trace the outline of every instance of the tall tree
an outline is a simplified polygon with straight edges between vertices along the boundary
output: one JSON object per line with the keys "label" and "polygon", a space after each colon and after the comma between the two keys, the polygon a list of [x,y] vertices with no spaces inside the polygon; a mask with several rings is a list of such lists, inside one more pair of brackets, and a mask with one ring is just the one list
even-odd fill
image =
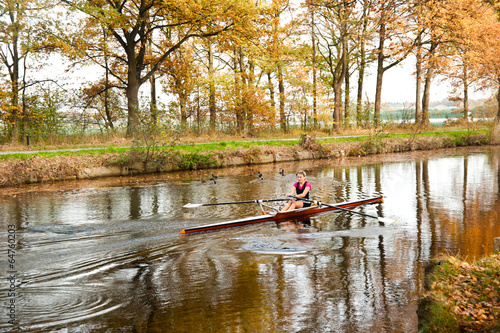
{"label": "tall tree", "polygon": [[356,110],[356,125],[361,127],[363,118],[363,94],[364,88],[365,70],[367,65],[371,59],[367,53],[367,43],[370,39],[371,34],[369,30],[371,7],[370,0],[360,0],[361,2],[360,18],[358,22],[357,37],[357,44],[358,54],[356,58],[358,71],[357,87]]}
{"label": "tall tree", "polygon": [[23,104],[20,100],[20,92],[24,91],[25,87],[21,79],[26,77],[28,69],[27,63],[28,57],[38,51],[39,52],[43,51],[43,39],[45,24],[39,24],[41,20],[42,11],[49,8],[49,2],[44,4],[45,8],[33,0],[0,0],[0,60],[7,70],[10,88],[10,105],[6,111],[9,119],[11,140],[13,144],[18,142],[23,120]]}
{"label": "tall tree", "polygon": [[209,87],[209,131],[211,134],[215,134],[216,128],[216,100],[215,81],[214,74],[215,76],[214,63],[214,49],[212,40],[210,38],[207,40],[208,46],[208,65]]}
{"label": "tall tree", "polygon": [[424,91],[422,97],[422,113],[420,121],[420,125],[426,126],[430,125],[429,115],[430,95],[431,86],[432,80],[436,69],[437,55],[436,55],[439,44],[435,39],[430,39],[430,45],[429,50],[427,56],[426,67],[426,71],[424,83]]}
{"label": "tall tree", "polygon": [[341,128],[342,122],[342,115],[341,111],[342,103],[342,87],[345,82],[345,79],[348,72],[348,41],[350,32],[349,29],[349,21],[352,14],[352,8],[355,2],[343,0],[338,2],[328,2],[322,3],[318,12],[321,26],[319,33],[318,50],[329,73],[329,79],[334,95],[333,124],[333,130],[337,131]]}
{"label": "tall tree", "polygon": [[377,36],[378,40],[377,55],[376,90],[374,112],[375,125],[380,123],[381,100],[382,96],[383,77],[386,71],[401,63],[408,55],[412,50],[414,43],[410,38],[408,22],[408,2],[401,0],[376,0],[374,10],[377,14]]}
{"label": "tall tree", "polygon": [[315,24],[315,5],[314,0],[308,0],[307,4],[310,15],[311,44],[311,55],[312,77],[312,89],[313,107],[312,105],[313,113],[313,127],[316,131],[318,128],[318,120],[317,99],[318,95],[317,86],[317,66],[316,51],[317,45],[316,47]]}
{"label": "tall tree", "polygon": [[422,110],[419,120],[421,125],[426,126],[430,126],[429,111],[431,86],[435,75],[441,72],[448,65],[447,56],[449,55],[446,45],[452,43],[454,39],[450,36],[450,22],[457,19],[453,17],[454,5],[446,1],[426,0],[414,8],[418,13],[419,20],[417,26],[417,39],[418,43],[417,52],[421,52],[419,61],[421,61],[424,87],[421,104]]}
{"label": "tall tree", "polygon": [[472,85],[475,83],[472,77],[474,65],[469,58],[469,52],[468,52],[462,48],[458,48],[454,57],[454,64],[447,69],[443,74],[449,78],[453,91],[452,90],[453,95],[449,99],[457,102],[461,102],[462,108],[462,115],[464,120],[468,121],[470,116],[469,99],[469,91]]}
{"label": "tall tree", "polygon": [[289,4],[288,0],[273,0],[270,10],[272,19],[271,28],[272,33],[271,38],[272,41],[270,51],[274,68],[275,70],[278,82],[279,117],[280,121],[280,126],[283,132],[287,132],[287,123],[285,111],[285,88],[283,68],[285,63],[283,46],[284,48],[283,34],[286,33],[281,25],[282,16],[285,11],[289,8]]}
{"label": "tall tree", "polygon": [[494,13],[494,7],[480,0],[457,0],[451,10],[452,22],[447,23],[451,25],[448,29],[450,33],[450,38],[455,41],[448,46],[451,60],[453,61],[453,65],[446,70],[444,74],[451,79],[452,85],[460,96],[454,96],[455,100],[462,101],[464,119],[469,119],[469,91],[471,86],[475,85],[480,88],[490,87],[495,82],[497,61],[500,48],[499,28],[500,24]]}
{"label": "tall tree", "polygon": [[472,54],[471,49],[473,44],[477,45],[485,52],[491,47],[487,44],[482,42],[484,31],[493,28],[492,24],[484,24],[488,21],[487,4],[479,0],[465,0],[447,1],[427,0],[423,6],[425,14],[423,22],[424,29],[427,33],[426,40],[422,40],[422,45],[426,45],[424,49],[424,56],[426,68],[424,91],[422,99],[422,113],[421,122],[424,126],[429,124],[429,115],[428,111],[429,105],[431,80],[436,73],[444,74],[448,71],[458,72],[451,65],[454,60],[460,62],[459,79],[462,83],[463,88],[464,118],[468,118],[468,89],[472,82],[469,76],[473,63],[482,61],[477,56],[475,60],[471,59]]}
{"label": "tall tree", "polygon": [[290,0],[271,0],[266,13],[263,18],[267,20],[263,25],[265,30],[261,42],[264,45],[266,54],[262,61],[262,65],[265,72],[274,73],[274,76],[268,76],[269,80],[269,89],[273,88],[272,77],[276,78],[278,82],[278,111],[280,127],[282,131],[287,132],[287,115],[285,111],[286,103],[286,84],[287,68],[295,59],[295,52],[298,45],[294,39],[299,34],[298,30],[303,20],[296,15],[296,10],[292,5]]}
{"label": "tall tree", "polygon": [[26,3],[22,3],[9,0],[11,1],[2,1],[2,18],[5,17],[7,18],[1,21],[2,36],[1,34],[3,47],[0,54],[3,63],[8,70],[11,86],[11,106],[8,112],[11,114],[12,132],[11,136],[13,143],[17,143],[19,138],[19,122],[20,118],[19,97],[19,78],[20,62],[22,58],[20,54],[20,37],[24,24],[22,20],[25,15],[25,8]]}
{"label": "tall tree", "polygon": [[415,103],[415,114],[414,116],[416,125],[421,122],[422,102],[422,75],[423,53],[422,36],[425,32],[425,29],[423,21],[424,12],[423,11],[423,1],[416,0],[411,2],[412,13],[411,18],[414,22],[415,26],[415,32],[416,36],[415,47],[414,54],[415,52],[415,76],[416,80]]}
{"label": "tall tree", "polygon": [[[480,83],[481,88],[491,89],[492,86],[496,88],[496,94],[497,108],[495,124],[494,137],[495,142],[500,142],[500,0],[487,0],[488,8],[481,7],[484,12],[479,22],[476,20],[474,24],[468,23],[468,31],[475,33],[471,39],[471,53],[478,70],[477,75],[483,78]],[[483,6],[485,3],[479,0],[475,0],[476,6]]]}
{"label": "tall tree", "polygon": [[168,60],[164,62],[160,68],[162,73],[165,73],[170,79],[168,82],[168,90],[177,96],[179,108],[179,120],[182,132],[186,131],[188,124],[188,118],[190,115],[188,112],[188,104],[189,98],[195,87],[196,73],[196,69],[193,65],[194,59],[193,52],[188,43],[185,43],[172,53]]}

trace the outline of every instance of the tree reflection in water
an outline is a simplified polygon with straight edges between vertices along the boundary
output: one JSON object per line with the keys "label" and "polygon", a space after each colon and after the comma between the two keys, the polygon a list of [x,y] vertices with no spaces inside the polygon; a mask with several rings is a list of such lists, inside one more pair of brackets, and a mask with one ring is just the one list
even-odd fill
{"label": "tree reflection in water", "polygon": [[[216,185],[205,185],[198,181],[213,171],[183,173],[49,185],[37,185],[14,196],[0,195],[1,225],[16,224],[18,232],[19,322],[25,332],[36,332],[66,329],[70,331],[180,332],[217,331],[287,332],[292,331],[376,332],[417,331],[417,296],[423,291],[423,263],[442,253],[457,254],[472,259],[491,253],[493,237],[500,237],[500,148],[485,148],[384,156],[373,158],[307,162],[259,166],[265,181],[256,181],[243,167],[221,171]],[[182,207],[186,203],[236,201],[283,196],[295,178],[292,172],[283,176],[277,172],[282,170],[306,169],[313,188],[313,199],[333,203],[373,195],[385,195],[385,204],[356,208],[369,214],[398,219],[397,223],[384,225],[373,219],[346,213],[320,215],[314,219],[260,224],[181,237],[177,233],[185,227],[260,214],[257,205],[219,206],[186,212]],[[7,330],[10,326],[1,322],[0,329]]]}

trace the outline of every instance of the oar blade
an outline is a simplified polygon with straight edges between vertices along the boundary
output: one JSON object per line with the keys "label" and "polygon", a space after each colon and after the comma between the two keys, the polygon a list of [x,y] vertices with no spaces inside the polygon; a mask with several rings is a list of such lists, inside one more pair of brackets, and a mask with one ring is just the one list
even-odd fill
{"label": "oar blade", "polygon": [[204,205],[202,204],[192,204],[190,203],[185,205],[182,207],[187,208],[196,208]]}
{"label": "oar blade", "polygon": [[[360,215],[368,217],[377,219],[378,221],[383,223],[386,224],[391,224],[397,222],[397,220],[394,220],[380,217],[356,211],[335,205],[327,204],[319,202],[320,205],[324,205],[324,206],[336,208],[339,210],[349,212]],[[306,201],[307,202],[316,203],[315,201],[308,199],[302,198],[295,196],[293,196],[294,198]]]}
{"label": "oar blade", "polygon": [[386,218],[378,217],[377,219],[378,221],[383,223],[390,224],[397,222],[397,220],[390,219]]}

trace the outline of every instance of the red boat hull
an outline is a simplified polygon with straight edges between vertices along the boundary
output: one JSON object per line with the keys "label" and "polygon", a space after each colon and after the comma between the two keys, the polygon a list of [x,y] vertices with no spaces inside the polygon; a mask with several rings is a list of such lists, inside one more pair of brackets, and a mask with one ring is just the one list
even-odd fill
{"label": "red boat hull", "polygon": [[[335,211],[339,212],[344,211],[335,207],[317,206],[308,207],[284,212],[275,212],[267,213],[261,216],[250,217],[208,225],[187,228],[181,231],[180,234],[184,234],[232,227],[257,223],[284,220],[307,216],[316,215],[324,212]],[[374,204],[383,202],[383,196],[354,201],[335,204],[335,206],[347,209],[355,208],[361,205]]]}

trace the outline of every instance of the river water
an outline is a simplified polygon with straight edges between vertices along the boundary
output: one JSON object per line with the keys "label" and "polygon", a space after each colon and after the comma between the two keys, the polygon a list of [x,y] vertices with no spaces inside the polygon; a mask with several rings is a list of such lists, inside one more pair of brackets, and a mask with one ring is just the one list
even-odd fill
{"label": "river water", "polygon": [[[0,191],[0,220],[2,224],[2,270],[0,331],[51,332],[417,332],[417,312],[418,295],[423,291],[424,263],[444,253],[475,259],[491,253],[493,238],[500,237],[500,147],[489,147],[390,155],[329,161],[316,161],[155,175],[26,186]],[[313,188],[313,198],[332,203],[379,195],[385,195],[385,203],[356,208],[360,211],[398,221],[387,223],[350,213],[330,213],[306,220],[265,223],[191,235],[179,235],[179,231],[187,227],[261,214],[256,204],[207,207],[189,209],[181,207],[188,203],[222,202],[283,197],[296,179],[293,171],[305,169]],[[214,172],[218,177],[215,185],[208,180]],[[264,180],[257,179],[257,171],[262,172]],[[12,243],[16,252],[7,252]]]}

